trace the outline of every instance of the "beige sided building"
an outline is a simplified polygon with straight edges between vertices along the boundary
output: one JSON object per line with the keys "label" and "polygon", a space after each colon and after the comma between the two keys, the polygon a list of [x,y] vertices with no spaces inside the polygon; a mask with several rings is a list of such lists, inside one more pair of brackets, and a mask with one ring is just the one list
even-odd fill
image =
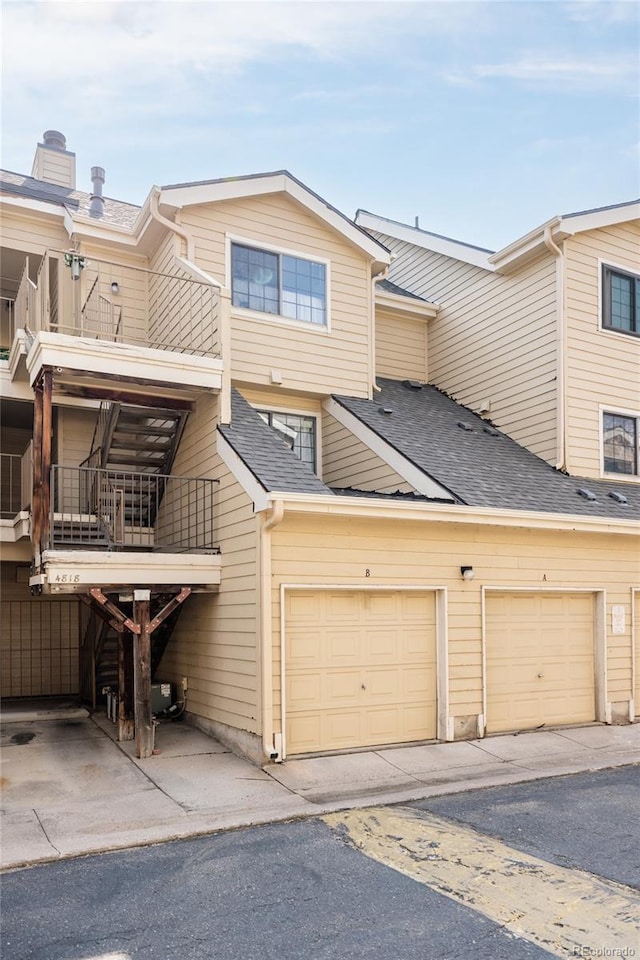
{"label": "beige sided building", "polygon": [[638,707],[639,552],[637,319],[626,330],[624,291],[636,293],[638,210],[629,206],[554,221],[496,255],[451,242],[429,250],[430,235],[362,214],[357,226],[286,172],[153,188],[141,208],[102,197],[103,172],[94,168],[92,194],[75,189],[75,160],[60,135],[50,130],[37,149],[32,178],[4,172],[1,178],[3,313],[3,505],[1,525],[3,590],[2,691],[6,697],[75,694],[99,709],[103,684],[118,687],[121,737],[132,733],[130,657],[145,596],[157,621],[147,675],[178,685],[191,720],[261,763],[297,755],[579,723],[633,721]]}

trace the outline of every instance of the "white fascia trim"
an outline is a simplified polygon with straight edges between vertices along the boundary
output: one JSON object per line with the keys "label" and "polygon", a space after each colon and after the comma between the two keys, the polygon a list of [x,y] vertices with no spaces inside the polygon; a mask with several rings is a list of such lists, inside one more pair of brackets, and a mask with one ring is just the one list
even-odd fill
{"label": "white fascia trim", "polygon": [[416,319],[422,319],[426,320],[436,317],[440,308],[439,304],[431,302],[420,301],[385,291],[376,290],[375,297],[375,306],[394,311],[399,311],[408,314],[414,314]]}
{"label": "white fascia trim", "polygon": [[319,200],[315,195],[284,174],[269,176],[234,180],[205,184],[197,184],[161,190],[159,202],[178,208],[185,206],[202,204],[282,192],[286,193],[368,255],[374,262],[374,274],[378,273],[382,267],[391,263],[391,254],[385,251],[378,243],[361,232],[346,219]]}
{"label": "white fascia trim", "polygon": [[234,477],[253,502],[256,513],[266,510],[272,505],[271,495],[263,488],[257,479],[221,433],[217,430],[216,437],[217,452]]}
{"label": "white fascia trim", "polygon": [[344,496],[316,494],[300,494],[273,491],[267,495],[270,504],[275,500],[283,500],[287,512],[360,517],[378,519],[398,519],[411,521],[478,524],[484,526],[497,526],[524,529],[539,529],[589,533],[626,535],[640,537],[640,521],[578,516],[567,514],[558,514],[476,507],[453,504],[414,503],[405,501],[377,501],[374,494],[368,499]]}
{"label": "white fascia trim", "polygon": [[640,201],[635,201],[618,207],[570,215],[561,218],[561,231],[569,235],[579,232],[583,232],[630,221],[640,218]]}
{"label": "white fascia trim", "polygon": [[186,258],[181,256],[175,256],[175,262],[192,275],[194,279],[213,285],[221,290],[225,289],[224,284],[206,272]]}
{"label": "white fascia trim", "polygon": [[399,453],[389,444],[332,398],[323,401],[323,408],[388,465],[404,480],[412,485],[417,492],[428,497],[454,500],[452,493],[443,487]]}
{"label": "white fascia trim", "polygon": [[633,202],[617,208],[552,218],[494,254],[489,258],[490,262],[498,272],[507,272],[515,267],[525,258],[542,249],[544,245],[544,230],[550,227],[552,240],[560,242],[575,234],[634,220],[640,217],[640,202]]}
{"label": "white fascia trim", "polygon": [[52,202],[46,202],[24,197],[15,196],[11,194],[0,194],[0,206],[16,207],[20,210],[25,211],[25,210],[40,214],[44,214],[53,218],[62,219],[67,210],[63,205]]}
{"label": "white fascia trim", "polygon": [[384,218],[360,211],[357,215],[355,223],[365,228],[375,230],[411,244],[484,269],[488,271],[494,271],[490,261],[491,254],[455,240],[436,236],[414,228]]}
{"label": "white fascia trim", "polygon": [[30,531],[30,513],[27,511],[19,511],[13,519],[0,520],[0,543],[12,543],[17,542],[23,538],[29,537]]}

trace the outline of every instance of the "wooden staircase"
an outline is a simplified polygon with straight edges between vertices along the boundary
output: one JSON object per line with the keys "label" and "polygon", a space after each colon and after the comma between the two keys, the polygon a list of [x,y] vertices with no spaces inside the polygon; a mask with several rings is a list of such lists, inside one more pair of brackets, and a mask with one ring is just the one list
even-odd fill
{"label": "wooden staircase", "polygon": [[151,474],[170,474],[180,440],[189,411],[143,407],[107,402],[101,409],[107,408],[100,446],[100,468],[116,471],[132,471]]}
{"label": "wooden staircase", "polygon": [[[108,686],[116,694],[118,690],[118,632],[98,614],[95,607],[89,605],[91,610],[82,643],[84,669],[82,673],[81,692],[82,698],[94,707],[106,701],[106,695],[101,691]],[[153,633],[151,651],[151,677],[154,681],[168,643],[184,606],[180,604]],[[170,600],[172,594],[158,594],[153,596],[151,613],[152,617]],[[119,603],[120,608],[130,616],[133,611],[133,603]],[[132,635],[127,635],[127,643],[133,644]]]}

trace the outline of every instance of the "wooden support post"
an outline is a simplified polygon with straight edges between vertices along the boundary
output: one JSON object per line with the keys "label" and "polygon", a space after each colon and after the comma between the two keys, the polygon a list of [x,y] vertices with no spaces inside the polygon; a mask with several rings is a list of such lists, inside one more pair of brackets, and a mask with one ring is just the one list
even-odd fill
{"label": "wooden support post", "polygon": [[50,522],[51,493],[50,488],[52,457],[52,435],[53,429],[52,408],[53,374],[51,369],[45,369],[43,375],[42,444],[42,483],[41,506],[42,515],[40,525],[41,541],[43,550],[48,548],[51,534]]}
{"label": "wooden support post", "polygon": [[151,703],[151,642],[150,619],[150,590],[134,590],[134,612],[133,619],[139,628],[139,632],[134,634],[134,675],[136,756],[143,759],[152,757],[154,736]]}
{"label": "wooden support post", "polygon": [[118,634],[118,741],[125,741],[133,740],[135,736],[134,709],[133,650],[134,642],[131,636],[125,630],[124,625],[120,624],[116,627]]}
{"label": "wooden support post", "polygon": [[34,552],[36,573],[40,570],[41,560],[42,478],[42,455],[43,423],[43,386],[42,377],[39,377],[34,386],[34,415],[33,438],[33,479],[31,536]]}

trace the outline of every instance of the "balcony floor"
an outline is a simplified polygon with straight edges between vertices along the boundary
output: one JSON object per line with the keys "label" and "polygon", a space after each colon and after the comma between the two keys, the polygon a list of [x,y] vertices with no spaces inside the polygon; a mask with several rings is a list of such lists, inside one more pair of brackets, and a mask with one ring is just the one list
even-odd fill
{"label": "balcony floor", "polygon": [[170,553],[152,553],[136,551],[113,552],[96,550],[48,550],[43,553],[43,572],[30,578],[30,587],[40,588],[42,593],[52,595],[85,593],[92,587],[123,589],[190,586],[196,592],[216,592],[220,584],[222,559],[219,554]]}

